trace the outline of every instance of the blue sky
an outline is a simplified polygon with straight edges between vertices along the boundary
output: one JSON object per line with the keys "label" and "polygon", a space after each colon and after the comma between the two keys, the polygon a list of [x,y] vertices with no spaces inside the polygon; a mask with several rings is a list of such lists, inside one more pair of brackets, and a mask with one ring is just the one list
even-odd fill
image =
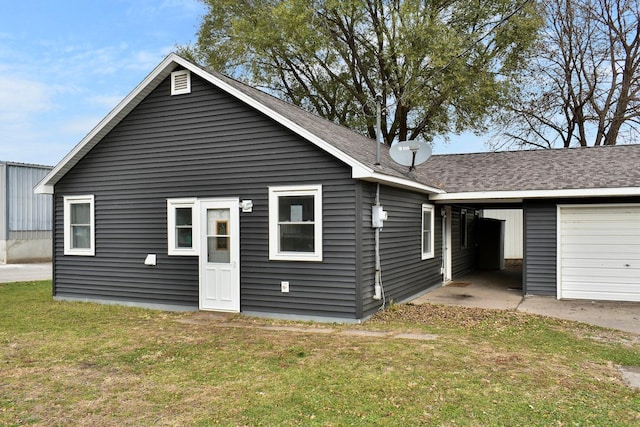
{"label": "blue sky", "polygon": [[[0,160],[51,165],[55,165],[174,48],[195,41],[197,29],[206,10],[198,0],[3,0],[0,10]],[[479,137],[465,134],[459,137],[453,137],[449,144],[436,142],[433,153],[485,151],[485,147]]]}

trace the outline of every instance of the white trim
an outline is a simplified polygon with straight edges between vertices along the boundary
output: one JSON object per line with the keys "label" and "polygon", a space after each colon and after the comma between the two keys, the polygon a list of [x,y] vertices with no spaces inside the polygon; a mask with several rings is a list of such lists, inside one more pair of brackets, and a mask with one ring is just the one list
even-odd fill
{"label": "white trim", "polygon": [[619,196],[635,196],[640,195],[640,187],[622,187],[618,188],[569,189],[551,190],[524,190],[502,191],[474,192],[444,193],[431,195],[429,200],[441,202],[450,202],[477,200],[488,201],[498,201],[502,200],[519,201],[523,199],[546,198],[596,197]]}
{"label": "white trim", "polygon": [[[174,54],[170,54],[131,92],[105,117],[47,174],[34,189],[35,194],[53,194],[55,184],[109,132],[150,93],[178,66],[177,58],[184,62],[181,58]],[[176,64],[169,69],[172,62]]]}
{"label": "white trim", "polygon": [[[75,196],[63,196],[64,208],[64,216],[63,220],[64,226],[64,255],[87,256],[95,256],[95,213],[94,195],[83,195]],[[75,204],[86,204],[89,203],[90,219],[90,248],[73,248],[71,244],[72,240],[71,229],[71,206]]]}
{"label": "white trim", "polygon": [[561,242],[561,209],[563,205],[556,205],[556,297],[559,301],[561,299],[562,291],[562,277]]}
{"label": "white trim", "polygon": [[409,179],[390,176],[374,171],[372,167],[365,165],[293,121],[276,112],[262,103],[202,69],[177,55],[171,53],[86,136],[52,169],[34,189],[37,194],[53,194],[55,184],[92,148],[150,93],[163,80],[171,74],[173,70],[179,66],[201,77],[232,96],[264,114],[320,148],[329,154],[342,161],[352,168],[352,178],[377,182],[382,182],[393,186],[415,190],[426,193],[442,193],[440,189],[418,183]]}
{"label": "white trim", "polygon": [[[269,187],[269,260],[294,261],[322,261],[323,257],[323,244],[322,239],[323,235],[322,206],[322,185],[303,185],[299,186],[291,186]],[[279,211],[278,200],[280,196],[314,196],[314,252],[281,252],[279,249],[279,238],[278,217]]]}
{"label": "white trim", "polygon": [[250,96],[212,75],[204,71],[197,66],[186,61],[173,53],[169,56],[174,61],[185,68],[197,74],[217,87],[243,102],[289,129],[350,166],[372,171],[372,170],[354,159],[301,126],[271,109]]}
{"label": "white trim", "polygon": [[445,283],[449,282],[452,278],[452,210],[451,206],[444,206],[444,219],[443,242],[443,251],[444,263],[443,282]]}
{"label": "white trim", "polygon": [[[171,73],[171,95],[178,95],[191,93],[191,72],[187,70],[178,70],[180,71],[175,71]],[[186,84],[184,88],[178,88],[176,85],[176,80],[183,76],[186,78]]]}
{"label": "white trim", "polygon": [[[167,245],[168,255],[181,256],[195,256],[199,255],[199,246],[198,242],[199,236],[199,215],[197,211],[197,198],[177,198],[175,199],[167,199]],[[192,248],[181,248],[177,247],[175,232],[176,226],[175,222],[176,218],[175,212],[177,208],[191,208],[192,216]]]}
{"label": "white trim", "polygon": [[[434,251],[435,239],[434,237],[435,233],[435,212],[434,205],[425,203],[423,202],[421,212],[422,212],[421,219],[421,256],[422,260],[434,258],[435,249]],[[430,227],[430,251],[425,251],[424,244],[424,216],[426,212],[430,213],[431,222]]]}
{"label": "white trim", "polygon": [[367,181],[383,183],[393,187],[407,189],[429,194],[443,194],[444,191],[435,187],[430,186],[406,179],[383,174],[369,170],[368,171],[360,168],[352,168],[352,178],[357,179],[361,179]]}

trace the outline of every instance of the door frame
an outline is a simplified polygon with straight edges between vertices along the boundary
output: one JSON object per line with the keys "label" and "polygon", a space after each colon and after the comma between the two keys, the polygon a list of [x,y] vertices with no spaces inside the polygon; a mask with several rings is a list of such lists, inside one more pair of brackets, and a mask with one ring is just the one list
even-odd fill
{"label": "door frame", "polygon": [[[200,225],[199,229],[198,242],[200,253],[198,261],[199,280],[199,296],[198,300],[199,310],[210,311],[240,312],[240,242],[239,207],[240,203],[238,198],[209,198],[207,199],[199,199],[197,203],[197,209]],[[205,285],[205,272],[207,252],[207,234],[206,209],[229,209],[229,219],[231,224],[229,228],[230,250],[230,263],[234,271],[235,286],[233,298],[234,302],[232,309],[224,308],[219,309],[213,308],[203,308],[203,298],[204,294],[203,289]]]}
{"label": "door frame", "polygon": [[450,205],[441,207],[442,219],[442,265],[443,283],[449,283],[452,279],[452,259],[451,244],[452,210]]}

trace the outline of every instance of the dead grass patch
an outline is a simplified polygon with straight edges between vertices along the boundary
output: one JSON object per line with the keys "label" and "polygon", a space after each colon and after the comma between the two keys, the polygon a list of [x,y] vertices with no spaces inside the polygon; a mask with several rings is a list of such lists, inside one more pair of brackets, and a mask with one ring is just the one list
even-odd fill
{"label": "dead grass patch", "polygon": [[[355,425],[514,425],[570,425],[632,425],[640,423],[640,395],[621,384],[615,365],[640,365],[640,343],[615,341],[612,334],[605,340],[591,338],[603,330],[514,312],[450,307],[397,305],[362,325],[324,325],[191,313],[171,313],[80,303],[51,302],[48,283],[29,286],[0,286],[0,357],[0,424],[49,426],[78,425],[106,426],[151,425],[171,426],[180,425],[322,426]],[[388,338],[395,334],[438,335],[431,341]],[[378,330],[386,335],[341,333],[353,331]],[[336,333],[314,333],[329,326]]]}

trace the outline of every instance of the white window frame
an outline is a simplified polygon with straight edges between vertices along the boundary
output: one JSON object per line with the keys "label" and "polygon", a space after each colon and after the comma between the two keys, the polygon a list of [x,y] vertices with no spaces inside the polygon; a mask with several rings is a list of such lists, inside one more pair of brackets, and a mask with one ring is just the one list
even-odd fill
{"label": "white window frame", "polygon": [[[167,233],[168,255],[181,256],[199,256],[199,246],[198,242],[199,236],[199,216],[197,212],[197,198],[177,198],[175,199],[167,199]],[[177,247],[176,234],[176,208],[191,208],[192,218],[192,248],[181,248]]]}
{"label": "white window frame", "polygon": [[[421,227],[421,255],[423,260],[427,259],[431,259],[435,256],[434,252],[435,242],[435,221],[434,214],[435,212],[434,205],[424,203],[422,204]],[[424,226],[424,214],[429,211],[431,220],[430,223],[430,251],[425,250],[424,243],[424,235],[425,231]]]}
{"label": "white window frame", "polygon": [[[175,71],[171,73],[171,95],[178,95],[191,93],[191,75],[189,70],[178,70],[180,71]],[[186,77],[186,87],[180,89],[176,88],[175,82],[177,77],[184,76]]]}
{"label": "white window frame", "polygon": [[[322,185],[307,185],[303,186],[295,186],[269,187],[269,260],[292,261],[322,261],[323,257],[323,244],[322,239],[323,235],[322,206]],[[279,251],[279,229],[278,225],[279,213],[279,205],[278,201],[281,196],[314,196],[314,252],[305,252]]]}
{"label": "white window frame", "polygon": [[[94,195],[77,195],[72,196],[63,196],[64,210],[64,255],[87,256],[95,256],[95,232]],[[90,248],[73,248],[72,245],[71,220],[71,206],[75,204],[89,204],[90,216]]]}

